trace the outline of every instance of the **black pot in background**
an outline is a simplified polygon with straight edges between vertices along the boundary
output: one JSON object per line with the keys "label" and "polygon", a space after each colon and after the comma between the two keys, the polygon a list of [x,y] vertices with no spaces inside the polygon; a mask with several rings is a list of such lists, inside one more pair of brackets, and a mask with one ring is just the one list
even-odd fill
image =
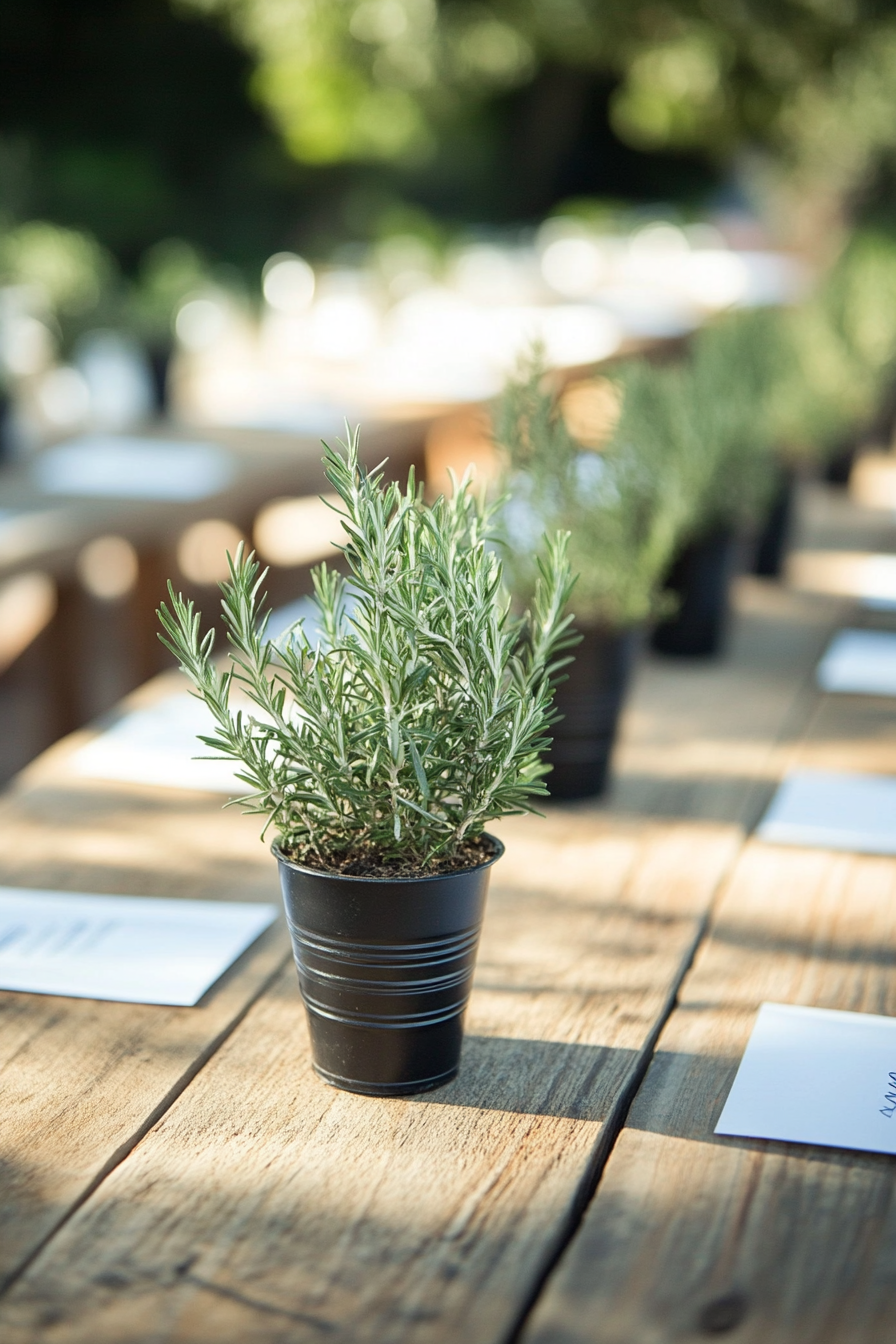
{"label": "black pot in background", "polygon": [[564,717],[552,727],[553,742],[544,760],[553,767],[545,782],[551,796],[557,799],[572,799],[598,795],[605,790],[621,707],[625,696],[640,637],[638,629],[615,629],[598,626],[581,628],[582,640],[573,651],[574,660],[565,670],[568,679],[556,687],[555,708]]}
{"label": "black pot in background", "polygon": [[730,585],[737,557],[737,540],[732,530],[721,530],[690,543],[680,552],[667,575],[664,588],[677,596],[679,604],[676,614],[655,626],[650,644],[657,652],[680,657],[710,657],[718,654],[723,647],[730,613]]}
{"label": "black pot in background", "polygon": [[150,371],[153,400],[153,412],[160,417],[166,416],[169,410],[170,396],[169,376],[173,353],[172,343],[159,341],[149,345],[146,352]]}
{"label": "black pot in background", "polygon": [[430,877],[385,879],[326,874],[290,861],[274,846],[302,995],[307,1010],[315,1071],[327,1082],[342,1089],[377,1096],[396,1096],[426,1091],[449,1082],[457,1074],[463,1033],[463,1018],[469,995],[491,866],[504,852],[500,842],[489,836],[496,848],[493,858],[476,867]]}
{"label": "black pot in background", "polygon": [[781,574],[788,547],[794,512],[796,492],[796,476],[793,469],[781,469],[778,487],[771,501],[765,524],[759,534],[753,564],[753,573],[762,577],[778,578]]}
{"label": "black pot in background", "polygon": [[833,486],[844,487],[848,485],[852,470],[858,454],[858,446],[856,442],[850,442],[837,449],[827,461],[824,467],[823,476],[825,483]]}

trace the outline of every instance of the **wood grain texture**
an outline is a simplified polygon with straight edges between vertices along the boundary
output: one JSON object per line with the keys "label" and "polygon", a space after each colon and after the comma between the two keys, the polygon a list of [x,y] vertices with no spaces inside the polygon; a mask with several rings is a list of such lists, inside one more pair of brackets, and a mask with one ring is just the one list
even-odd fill
{"label": "wood grain texture", "polygon": [[628,813],[739,821],[751,829],[765,806],[817,704],[812,671],[834,628],[844,622],[850,607],[840,600],[795,595],[773,584],[743,577],[736,583],[737,618],[732,628],[727,656],[720,660],[678,659],[652,655],[642,659],[614,762],[613,807]]}
{"label": "wood grain texture", "polygon": [[719,879],[739,841],[734,826],[602,822],[561,817],[503,828],[510,855],[495,872],[460,1080],[428,1097],[384,1101],[335,1092],[310,1073],[302,1009],[291,970],[262,999],[160,1123],[61,1231],[0,1308],[4,1344],[22,1341],[274,1341],[326,1337],[369,1341],[503,1338],[565,1225],[606,1123],[638,1071]]}
{"label": "wood grain texture", "polygon": [[[202,1064],[289,955],[286,935],[279,925],[255,943],[195,1008],[166,1008],[0,992],[0,1280],[6,1281],[110,1166],[124,1154]],[[0,807],[0,884],[91,892],[279,901],[276,873],[250,819],[221,812],[219,798],[78,781],[69,788],[62,782],[62,765],[71,745],[54,751],[54,769],[43,763],[23,786]]]}
{"label": "wood grain texture", "polygon": [[[669,1344],[727,1334],[739,1344],[881,1344],[893,1338],[896,1303],[896,1219],[892,1157],[713,1135],[714,1129],[762,1000],[896,1015],[896,859],[749,843],[717,909],[710,936],[695,962],[581,1227],[559,1264],[522,1337],[526,1344]],[[798,764],[896,770],[892,703],[828,696],[819,707]],[[823,1105],[825,1080],[820,1077],[818,1102]]]}
{"label": "wood grain texture", "polygon": [[[114,1160],[118,1134],[155,1119],[157,1071],[174,1058],[178,1078],[205,1066],[130,1156],[115,1168],[38,1257],[0,1309],[0,1335],[11,1341],[278,1340],[330,1337],[411,1341],[505,1338],[564,1239],[642,1071],[720,880],[815,698],[808,675],[839,606],[781,598],[770,586],[744,586],[745,621],[774,649],[775,667],[750,696],[760,666],[738,632],[732,659],[706,672],[694,696],[679,664],[655,662],[639,678],[624,729],[619,784],[613,801],[504,825],[511,849],[495,873],[460,1081],[426,1099],[382,1102],[334,1093],[309,1074],[303,1017],[291,969],[259,1001],[211,1062],[192,1010],[132,1009],[30,998],[21,1007],[23,1037],[34,1014],[35,1046],[20,1087],[45,1070],[4,1150],[26,1172],[18,1225],[49,1229]],[[63,744],[27,773],[0,829],[0,879],[28,884],[187,895],[268,892],[275,876],[252,823],[199,796],[92,784],[66,773],[71,744]],[[660,792],[671,819],[659,822],[622,815],[648,811]],[[83,1081],[84,1105],[66,1105],[73,1074]],[[137,1031],[143,1053],[122,1056]],[[60,1046],[51,1045],[43,1017],[53,1022]],[[141,1014],[161,1026],[152,1038]]]}

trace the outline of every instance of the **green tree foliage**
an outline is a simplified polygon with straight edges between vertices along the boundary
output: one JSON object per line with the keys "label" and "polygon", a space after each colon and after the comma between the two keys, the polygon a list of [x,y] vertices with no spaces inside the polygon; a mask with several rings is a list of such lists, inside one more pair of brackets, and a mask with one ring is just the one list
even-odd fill
{"label": "green tree foliage", "polygon": [[896,147],[896,19],[890,5],[871,0],[775,0],[748,0],[736,5],[712,5],[700,0],[442,0],[182,0],[194,9],[226,15],[258,61],[254,90],[276,118],[293,153],[304,161],[327,162],[350,158],[398,158],[426,153],[444,122],[474,100],[493,97],[548,66],[598,70],[619,80],[610,111],[617,134],[638,148],[701,147],[723,155],[744,144],[763,144],[804,175],[822,177],[844,192],[859,183],[875,157]]}
{"label": "green tree foliage", "polygon": [[[353,861],[375,864],[401,858],[423,872],[456,853],[466,839],[477,837],[491,818],[533,810],[533,798],[545,793],[540,753],[548,745],[554,679],[573,640],[564,611],[572,586],[564,536],[550,540],[530,612],[520,620],[511,615],[499,558],[487,544],[490,511],[465,482],[427,507],[411,476],[405,493],[360,468],[357,432],[337,451],[326,448],[326,474],[339,496],[349,580],[322,565],[313,576],[323,636],[312,646],[300,622],[274,644],[266,639],[259,565],[239,550],[221,604],[231,649],[229,670],[220,673],[213,662],[213,631],[202,637],[193,604],[174,594],[160,612],[167,643],[213,713],[218,731],[204,740],[213,750],[240,763],[239,776],[253,792],[241,802],[273,824],[287,853],[321,867]],[[262,713],[230,712],[230,694],[240,687]]]}

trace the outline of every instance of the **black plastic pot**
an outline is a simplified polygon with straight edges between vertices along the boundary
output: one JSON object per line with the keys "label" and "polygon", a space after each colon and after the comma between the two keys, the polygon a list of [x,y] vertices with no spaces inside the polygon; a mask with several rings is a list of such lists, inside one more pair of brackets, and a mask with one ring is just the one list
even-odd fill
{"label": "black plastic pot", "polygon": [[636,629],[618,630],[606,627],[581,628],[582,642],[574,649],[574,661],[566,669],[568,679],[557,687],[554,704],[563,717],[553,728],[553,742],[544,760],[553,768],[545,781],[552,798],[571,799],[599,795],[606,787],[621,707],[626,693],[640,636]]}
{"label": "black plastic pot", "polygon": [[758,576],[773,578],[780,577],[788,547],[793,518],[796,490],[796,477],[792,470],[782,469],[777,490],[771,501],[765,524],[758,536],[752,571]]}
{"label": "black plastic pot", "polygon": [[652,647],[658,652],[680,657],[710,657],[719,653],[723,647],[730,611],[730,585],[737,557],[737,542],[733,531],[723,530],[694,541],[682,550],[670,569],[663,587],[678,598],[677,614],[655,626],[651,640]]}
{"label": "black plastic pot", "polygon": [[449,1082],[457,1074],[463,1033],[463,1018],[469,995],[491,866],[504,852],[500,842],[491,837],[496,854],[480,866],[431,877],[384,879],[329,874],[295,864],[274,847],[301,990],[308,1016],[314,1070],[328,1083],[342,1089],[374,1096],[396,1096],[426,1091]]}

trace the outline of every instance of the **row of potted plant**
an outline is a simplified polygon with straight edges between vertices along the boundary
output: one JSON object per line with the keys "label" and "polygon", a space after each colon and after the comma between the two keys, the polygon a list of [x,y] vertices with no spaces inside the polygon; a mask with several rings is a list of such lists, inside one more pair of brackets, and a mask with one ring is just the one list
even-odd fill
{"label": "row of potted plant", "polygon": [[[160,611],[164,638],[214,716],[217,731],[202,740],[213,752],[235,761],[247,791],[239,802],[271,829],[317,1072],[336,1087],[385,1097],[440,1087],[455,1075],[490,869],[503,847],[485,828],[502,815],[535,811],[540,798],[597,792],[604,786],[618,712],[640,632],[652,621],[654,645],[669,654],[715,652],[724,629],[727,585],[737,540],[779,501],[796,445],[812,440],[817,395],[834,393],[806,373],[810,314],[739,313],[698,334],[686,359],[664,366],[637,360],[619,369],[613,387],[619,414],[599,451],[575,438],[536,358],[511,382],[499,409],[495,432],[505,458],[504,490],[488,502],[465,476],[450,496],[428,503],[411,474],[405,491],[360,464],[357,433],[325,455],[326,474],[338,498],[347,575],[322,565],[314,574],[318,632],[311,641],[300,621],[275,641],[267,639],[262,574],[253,556],[239,550],[222,589],[230,661],[222,669],[193,605],[174,593]],[[896,324],[873,339],[859,322],[868,372],[861,407],[884,386],[896,347]],[[249,698],[251,711],[231,707],[234,688]]]}
{"label": "row of potted plant", "polygon": [[650,624],[654,648],[673,655],[708,656],[720,650],[727,615],[728,587],[740,538],[758,523],[777,483],[773,423],[764,410],[776,360],[774,329],[764,313],[740,314],[699,334],[687,358],[671,365],[637,360],[621,367],[615,379],[619,410],[614,429],[598,451],[581,445],[573,436],[536,356],[507,387],[497,415],[496,433],[505,461],[500,531],[511,585],[521,607],[531,599],[538,572],[533,559],[539,536],[555,527],[570,532],[570,559],[577,577],[573,604],[582,641],[558,695],[559,719],[549,755],[552,771],[547,785],[554,797],[581,797],[603,791],[619,712],[637,644]]}

